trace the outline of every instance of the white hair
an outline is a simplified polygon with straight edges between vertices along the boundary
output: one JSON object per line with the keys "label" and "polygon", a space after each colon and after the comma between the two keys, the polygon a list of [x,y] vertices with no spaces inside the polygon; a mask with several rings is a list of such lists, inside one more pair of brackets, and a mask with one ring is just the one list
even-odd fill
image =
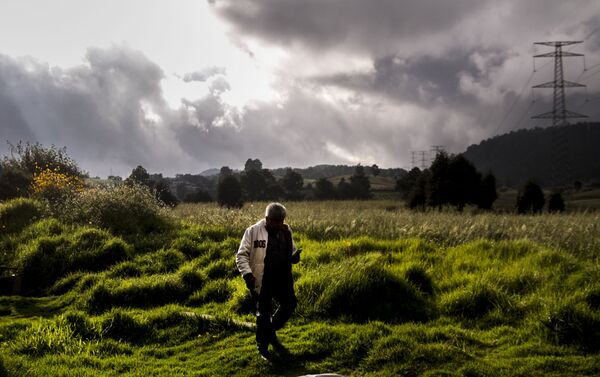
{"label": "white hair", "polygon": [[286,208],[280,203],[274,202],[269,204],[266,208],[265,213],[265,217],[267,217],[275,219],[284,219],[286,216]]}

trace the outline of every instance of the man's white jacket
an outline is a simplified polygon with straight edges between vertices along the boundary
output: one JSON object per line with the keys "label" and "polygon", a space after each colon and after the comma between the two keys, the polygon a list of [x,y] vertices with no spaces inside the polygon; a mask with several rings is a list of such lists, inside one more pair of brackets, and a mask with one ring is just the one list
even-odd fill
{"label": "man's white jacket", "polygon": [[[248,273],[252,273],[256,279],[255,288],[255,293],[260,293],[262,285],[262,281],[264,270],[264,263],[268,242],[268,233],[266,227],[266,220],[264,219],[247,228],[245,231],[236,255],[236,265],[242,276]],[[292,247],[294,253],[297,249],[292,236]],[[290,226],[286,225],[291,234]]]}

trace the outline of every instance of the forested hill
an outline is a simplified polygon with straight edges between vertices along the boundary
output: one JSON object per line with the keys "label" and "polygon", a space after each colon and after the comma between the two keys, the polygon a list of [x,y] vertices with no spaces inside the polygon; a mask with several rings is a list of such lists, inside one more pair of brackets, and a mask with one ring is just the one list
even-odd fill
{"label": "forested hill", "polygon": [[529,179],[533,179],[540,184],[546,186],[554,184],[570,184],[577,180],[582,182],[593,183],[600,182],[600,123],[578,123],[578,124],[559,127],[524,129],[482,141],[480,144],[471,146],[463,153],[464,157],[474,163],[478,170],[484,172],[491,170],[497,178],[499,184],[514,186],[521,184]]}

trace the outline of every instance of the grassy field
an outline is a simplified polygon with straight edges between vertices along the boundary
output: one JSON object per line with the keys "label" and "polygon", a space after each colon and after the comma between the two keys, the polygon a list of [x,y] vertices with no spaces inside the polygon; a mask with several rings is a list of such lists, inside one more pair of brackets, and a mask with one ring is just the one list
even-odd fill
{"label": "grassy field", "polygon": [[[13,264],[24,276],[23,284],[35,293],[35,297],[0,296],[0,376],[96,375],[235,376],[292,376],[326,372],[357,376],[576,376],[600,374],[600,213],[590,212],[536,216],[441,212],[411,213],[396,201],[286,203],[297,244],[304,249],[301,263],[293,269],[299,306],[290,323],[279,334],[290,350],[270,363],[260,360],[255,350],[250,299],[235,269],[234,254],[244,229],[262,217],[265,203],[250,203],[240,210],[225,210],[213,205],[181,205],[165,215],[166,226],[141,234],[47,218],[23,222],[0,235],[0,247],[5,263]],[[0,205],[0,222],[8,210]]]}

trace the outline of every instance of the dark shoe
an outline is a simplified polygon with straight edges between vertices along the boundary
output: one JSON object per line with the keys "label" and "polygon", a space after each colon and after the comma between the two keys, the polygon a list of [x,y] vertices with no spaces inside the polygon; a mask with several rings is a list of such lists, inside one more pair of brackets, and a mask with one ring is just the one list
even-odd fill
{"label": "dark shoe", "polygon": [[259,354],[263,360],[269,361],[271,357],[271,356],[268,350],[268,344],[266,345],[258,345],[257,347]]}

